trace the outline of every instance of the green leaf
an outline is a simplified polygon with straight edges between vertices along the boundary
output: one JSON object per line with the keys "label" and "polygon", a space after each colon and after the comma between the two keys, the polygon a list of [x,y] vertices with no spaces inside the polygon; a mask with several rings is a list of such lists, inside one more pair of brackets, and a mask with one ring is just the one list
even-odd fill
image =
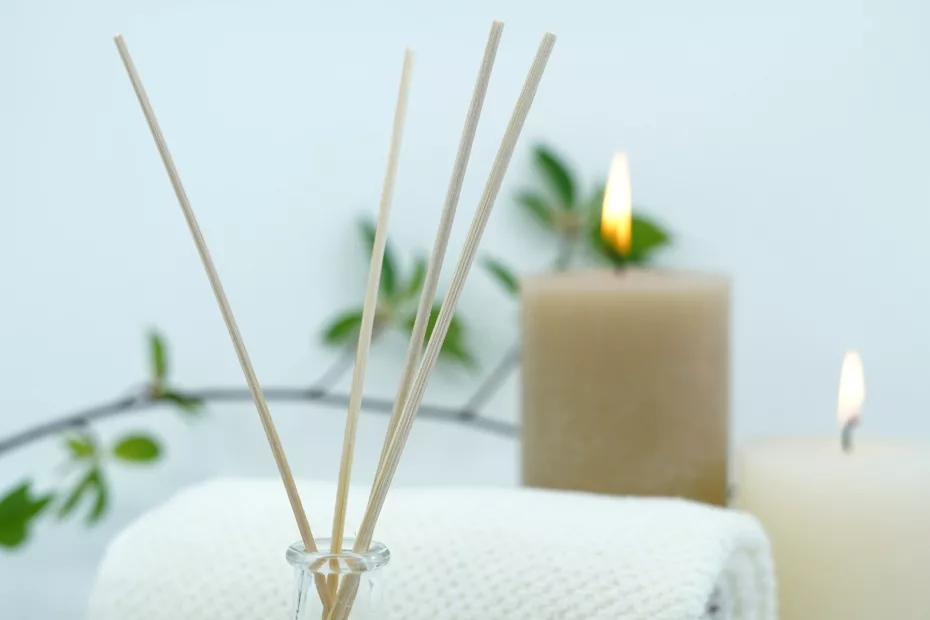
{"label": "green leaf", "polygon": [[[465,342],[466,330],[464,324],[457,316],[453,316],[446,334],[439,356],[472,368],[477,367],[477,362],[469,350]],[[425,337],[427,341],[431,338],[442,305],[436,304],[432,308],[428,322]],[[406,321],[407,330],[412,330],[415,320],[415,314],[411,314]]]}
{"label": "green leaf", "polygon": [[444,358],[458,363],[470,369],[475,369],[478,365],[476,360],[463,341],[453,338],[447,337],[440,352],[440,358]]}
{"label": "green leaf", "polygon": [[644,264],[649,262],[656,251],[671,243],[671,236],[669,232],[653,220],[634,209],[631,225],[631,244],[629,252],[626,256],[621,255],[613,243],[603,239],[600,230],[600,219],[604,194],[604,186],[600,186],[593,194],[588,207],[590,215],[589,241],[592,248],[597,253],[606,258],[615,265],[621,266],[627,264]]}
{"label": "green leaf", "polygon": [[671,242],[670,234],[655,221],[643,216],[633,215],[631,229],[631,247],[628,260],[635,263],[645,263],[650,259],[653,252],[667,245]]}
{"label": "green leaf", "polygon": [[65,499],[58,510],[58,518],[63,519],[67,517],[71,514],[87,491],[91,490],[94,484],[93,478],[96,468],[92,468],[81,478]]}
{"label": "green leaf", "polygon": [[105,514],[108,503],[108,489],[100,468],[94,467],[87,472],[73,489],[59,509],[58,514],[59,519],[63,519],[69,516],[85,497],[93,495],[94,499],[85,520],[88,525],[95,523]]}
{"label": "green leaf", "polygon": [[160,454],[160,446],[153,438],[142,435],[129,435],[120,440],[113,448],[113,454],[118,458],[125,461],[134,462],[145,462],[154,460],[158,458]]}
{"label": "green leaf", "polygon": [[[397,292],[397,286],[396,265],[390,243],[386,243],[382,265],[379,289],[379,296],[389,299],[393,299]],[[360,230],[367,248],[369,257],[373,253],[376,230],[376,225],[371,219],[361,219],[359,223]]]}
{"label": "green leaf", "polygon": [[183,412],[187,414],[196,414],[200,412],[204,404],[201,399],[188,396],[172,391],[166,391],[162,394],[162,398],[174,404]]}
{"label": "green leaf", "polygon": [[654,221],[646,217],[634,214],[631,223],[631,245],[629,253],[623,256],[613,243],[604,239],[601,234],[599,221],[591,227],[589,238],[590,245],[596,252],[617,266],[630,265],[640,265],[648,263],[655,251],[667,245],[672,241],[668,232]]}
{"label": "green leaf", "polygon": [[558,199],[561,207],[566,210],[573,210],[575,206],[575,184],[568,166],[553,152],[545,146],[536,146],[535,151],[536,164],[543,176]]}
{"label": "green leaf", "polygon": [[[441,308],[441,304],[437,303],[432,308],[428,319],[425,338],[428,341],[432,334]],[[407,331],[412,331],[416,317],[415,313],[411,313],[406,322]],[[453,316],[453,320],[450,324],[449,332],[453,331],[453,325],[456,323]]]}
{"label": "green leaf", "polygon": [[149,342],[151,366],[153,381],[156,385],[161,385],[164,381],[167,375],[167,358],[166,347],[163,337],[156,331],[152,330],[149,334]]}
{"label": "green leaf", "polygon": [[360,329],[362,320],[362,309],[358,309],[345,312],[335,318],[324,330],[322,337],[325,344],[330,345],[335,345],[344,343],[356,337]]}
{"label": "green leaf", "polygon": [[588,202],[588,206],[592,219],[600,225],[603,206],[606,189],[606,185],[599,185],[594,191]]}
{"label": "green leaf", "polygon": [[105,514],[108,507],[109,494],[107,485],[102,473],[99,469],[95,469],[93,473],[93,488],[95,489],[96,495],[93,506],[87,516],[86,521],[88,525],[93,524],[100,520]]}
{"label": "green leaf", "polygon": [[416,259],[413,273],[407,284],[403,297],[405,299],[410,299],[418,295],[424,283],[428,264],[427,258],[421,256]]}
{"label": "green leaf", "polygon": [[529,192],[523,192],[517,196],[516,201],[521,205],[536,219],[547,228],[552,228],[554,219],[553,214],[553,209],[546,199],[536,194]]}
{"label": "green leaf", "polygon": [[10,522],[6,523],[0,522],[0,547],[14,548],[23,544],[28,537],[28,521]]}
{"label": "green leaf", "polygon": [[482,262],[483,265],[504,289],[508,293],[513,296],[517,295],[519,291],[519,281],[513,272],[499,260],[489,257],[485,257]]}
{"label": "green leaf", "polygon": [[92,458],[96,451],[96,447],[89,437],[82,435],[70,435],[65,438],[66,445],[73,458],[78,460]]}
{"label": "green leaf", "polygon": [[18,547],[28,539],[30,523],[49,505],[53,498],[52,493],[36,497],[32,497],[31,482],[27,481],[16,487],[0,499],[0,546],[10,548]]}

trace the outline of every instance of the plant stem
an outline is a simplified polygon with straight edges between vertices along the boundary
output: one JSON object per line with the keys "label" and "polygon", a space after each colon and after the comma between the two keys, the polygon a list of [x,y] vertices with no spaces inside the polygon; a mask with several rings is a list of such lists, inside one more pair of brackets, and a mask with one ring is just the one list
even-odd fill
{"label": "plant stem", "polygon": [[553,265],[553,268],[557,271],[565,271],[571,264],[577,239],[574,234],[563,234],[559,240],[559,250]]}
{"label": "plant stem", "polygon": [[45,423],[40,424],[0,441],[0,455],[44,438],[67,430],[84,427],[93,422],[118,415],[144,407],[148,406],[151,398],[143,394],[137,394],[120,398],[116,400],[89,408]]}
{"label": "plant stem", "polygon": [[[467,401],[462,410],[464,416],[476,416],[478,412],[496,392],[517,367],[521,360],[521,343],[517,342],[509,348],[490,374],[479,386],[471,398]],[[559,250],[553,264],[553,269],[557,271],[565,271],[571,264],[577,240],[576,234],[563,234],[560,238]]]}
{"label": "plant stem", "polygon": [[[145,411],[171,402],[159,394],[154,394],[147,385],[126,396],[42,423],[0,440],[0,456],[35,442],[72,429],[87,427],[94,422],[135,412]],[[520,343],[512,346],[488,377],[481,383],[471,398],[461,407],[422,404],[417,417],[462,424],[480,431],[507,437],[515,437],[520,429],[514,424],[480,416],[478,412],[512,373],[520,361]],[[354,346],[348,346],[310,387],[266,387],[263,393],[268,401],[319,403],[324,406],[343,408],[348,406],[349,394],[332,391],[332,387],[351,369],[354,361]],[[236,387],[207,387],[190,390],[173,390],[174,394],[204,403],[237,402],[251,402],[252,396],[248,389]],[[362,410],[382,414],[390,414],[394,402],[389,398],[367,397],[362,402]]]}
{"label": "plant stem", "polygon": [[[162,398],[144,394],[123,398],[61,417],[55,420],[37,425],[0,441],[0,456],[32,443],[71,429],[84,427],[93,422],[134,412],[140,412],[170,402]],[[460,423],[494,434],[511,437],[517,435],[517,426],[474,415],[463,415],[464,410],[457,407],[424,404],[420,407],[419,417],[436,420]],[[284,387],[271,387],[265,388],[264,393],[269,401],[317,403],[332,407],[345,408],[348,404],[349,395],[345,393],[323,392],[318,388]],[[204,402],[251,402],[251,393],[247,388],[229,387],[210,387],[176,393],[182,396]],[[390,399],[369,397],[363,400],[362,409],[381,414],[390,414],[394,402]]]}
{"label": "plant stem", "polygon": [[[313,389],[321,394],[327,394],[335,385],[354,365],[356,349],[354,343],[344,347],[333,363],[329,366],[313,384]],[[377,333],[372,336],[373,341],[377,337]]]}
{"label": "plant stem", "polygon": [[521,358],[521,346],[519,342],[510,347],[494,369],[480,385],[463,407],[462,411],[476,417],[478,412],[497,391],[518,365]]}

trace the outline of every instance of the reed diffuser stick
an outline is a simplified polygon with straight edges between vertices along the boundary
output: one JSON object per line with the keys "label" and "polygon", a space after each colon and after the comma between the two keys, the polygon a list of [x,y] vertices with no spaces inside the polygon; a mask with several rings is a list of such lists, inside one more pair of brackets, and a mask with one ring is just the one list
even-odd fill
{"label": "reed diffuser stick", "polygon": [[418,408],[421,403],[432,371],[438,359],[442,344],[448,330],[484,230],[511,159],[517,141],[531,106],[555,42],[555,35],[546,32],[542,40],[507,129],[502,141],[462,251],[448,292],[444,301],[402,414],[397,433],[386,460],[385,469],[378,476],[356,540],[356,551],[367,550],[379,515],[407,440]]}
{"label": "reed diffuser stick", "polygon": [[424,280],[414,324],[409,341],[403,368],[376,472],[381,472],[400,420],[404,405],[421,357],[425,336],[452,227],[465,175],[495,59],[504,26],[503,22],[493,21],[454,163],[453,169]]}
{"label": "reed diffuser stick", "polygon": [[209,251],[153,110],[141,80],[122,36],[117,34],[114,40],[145,117],[191,233],[230,336],[278,469],[305,548],[310,551],[317,551],[317,547],[289,465],[261,388]]}
{"label": "reed diffuser stick", "polygon": [[344,435],[336,501],[332,526],[331,549],[332,553],[342,553],[346,512],[358,423],[361,407],[365,375],[377,307],[379,284],[387,238],[388,223],[397,172],[413,63],[413,52],[407,48],[404,56],[403,67],[394,116],[392,135],[387,166],[382,191],[364,304]]}
{"label": "reed diffuser stick", "polygon": [[[546,32],[542,40],[496,157],[455,271],[451,285],[444,301],[415,379],[410,390],[395,437],[385,463],[385,469],[377,476],[354,546],[356,552],[368,551],[375,527],[412,426],[418,408],[423,399],[430,375],[436,363],[479,243],[511,158],[555,42],[555,35]],[[342,581],[327,620],[345,620],[350,613],[359,584],[358,578],[348,578]]]}

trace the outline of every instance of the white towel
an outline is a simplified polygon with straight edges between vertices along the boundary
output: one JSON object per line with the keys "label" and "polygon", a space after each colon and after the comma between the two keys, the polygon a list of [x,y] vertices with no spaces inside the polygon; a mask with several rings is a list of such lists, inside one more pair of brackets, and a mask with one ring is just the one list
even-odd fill
{"label": "white towel", "polygon": [[[736,512],[673,499],[624,498],[523,489],[401,488],[392,490],[375,535],[393,551],[384,594],[388,617],[397,620],[776,620],[772,563],[767,539],[755,519]],[[287,620],[294,593],[292,573],[283,552],[298,536],[279,481],[225,480],[190,488],[136,521],[113,540],[100,567],[90,606],[89,620]],[[316,536],[328,536],[335,490],[331,483],[300,483],[301,494]],[[354,532],[368,489],[357,488],[351,493],[347,534]]]}

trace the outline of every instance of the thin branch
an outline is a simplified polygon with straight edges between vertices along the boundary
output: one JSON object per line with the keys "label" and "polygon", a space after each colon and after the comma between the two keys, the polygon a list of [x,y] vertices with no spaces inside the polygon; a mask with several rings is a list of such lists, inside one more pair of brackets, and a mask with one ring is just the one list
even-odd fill
{"label": "thin branch", "polygon": [[[477,416],[478,411],[489,401],[520,364],[521,358],[521,343],[517,342],[510,347],[492,371],[478,387],[471,398],[465,404],[462,409],[463,414],[467,416]],[[555,271],[565,271],[571,264],[574,257],[574,251],[577,244],[577,235],[564,234],[560,237],[559,250],[552,267]]]}
{"label": "thin branch", "polygon": [[[74,429],[82,428],[101,420],[150,409],[163,404],[171,404],[170,400],[152,392],[147,385],[126,396],[42,423],[0,440],[0,456],[40,440]],[[517,343],[507,353],[498,365],[480,385],[472,397],[461,407],[424,404],[420,407],[420,417],[466,425],[480,431],[505,437],[516,437],[520,429],[514,424],[479,415],[478,411],[493,395],[518,365],[520,360],[520,347]],[[333,362],[310,387],[268,387],[263,390],[268,401],[318,403],[325,406],[343,409],[348,406],[349,394],[332,391],[332,387],[352,368],[355,356],[353,346],[347,346]],[[191,390],[173,390],[173,394],[204,403],[237,402],[250,402],[252,398],[249,389],[234,387],[208,387]],[[365,397],[361,405],[364,411],[381,414],[391,414],[394,402],[389,398]]]}
{"label": "thin branch", "polygon": [[[349,395],[345,393],[330,392],[322,393],[315,388],[279,387],[270,386],[264,389],[267,399],[283,402],[312,402],[334,407],[348,406]],[[233,402],[247,400],[248,392],[241,388],[229,387],[231,388],[206,388],[179,393],[183,396],[208,402]],[[428,417],[453,421],[460,420],[462,409],[457,407],[436,405],[424,405],[421,411],[429,410]],[[393,399],[367,396],[362,403],[363,410],[375,413],[390,413],[393,406]]]}
{"label": "thin branch", "polygon": [[[344,347],[332,364],[325,370],[317,380],[313,382],[313,390],[321,394],[327,394],[353,366],[355,359],[355,350],[354,343],[350,343],[349,345]],[[377,332],[373,337],[373,339],[377,337]]]}
{"label": "thin branch", "polygon": [[517,367],[521,359],[521,347],[519,342],[510,347],[498,364],[483,382],[479,386],[472,396],[461,409],[467,413],[476,416],[479,410],[485,405]]}
{"label": "thin branch", "polygon": [[572,234],[562,234],[559,240],[559,250],[553,265],[555,271],[564,271],[569,267],[572,261],[577,239],[576,235]]}
{"label": "thin branch", "polygon": [[52,435],[65,431],[84,427],[93,422],[108,418],[149,406],[149,399],[144,393],[128,396],[100,405],[96,406],[47,422],[40,424],[0,441],[0,455]]}
{"label": "thin branch", "polygon": [[[37,441],[108,418],[150,409],[162,404],[171,404],[167,399],[149,394],[140,394],[123,398],[61,417],[25,430],[0,441],[0,456]],[[489,433],[507,437],[517,436],[518,428],[514,425],[475,415],[468,415],[459,407],[423,404],[419,416],[430,419],[464,424]],[[323,392],[318,388],[276,387],[272,386],[263,390],[268,401],[317,403],[343,410],[348,404],[349,395],[345,393]],[[251,393],[247,388],[227,387],[210,387],[189,391],[175,391],[178,395],[203,402],[251,402]],[[366,397],[362,403],[363,410],[380,414],[390,414],[394,402],[388,398]]]}

